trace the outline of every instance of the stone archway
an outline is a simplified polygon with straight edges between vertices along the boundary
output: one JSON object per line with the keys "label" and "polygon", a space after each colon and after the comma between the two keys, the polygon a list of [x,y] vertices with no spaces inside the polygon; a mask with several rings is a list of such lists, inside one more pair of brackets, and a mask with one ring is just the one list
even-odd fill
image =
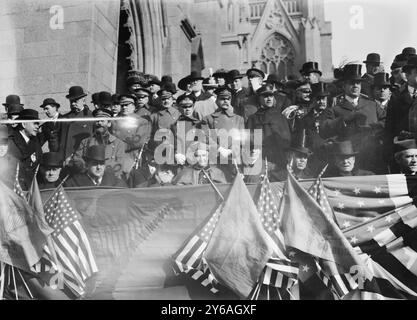
{"label": "stone archway", "polygon": [[277,73],[280,79],[284,79],[289,75],[293,74],[294,70],[295,60],[295,50],[291,42],[285,37],[279,33],[275,31],[271,36],[267,38],[261,50],[261,53],[258,62],[259,68],[263,71],[268,74]]}

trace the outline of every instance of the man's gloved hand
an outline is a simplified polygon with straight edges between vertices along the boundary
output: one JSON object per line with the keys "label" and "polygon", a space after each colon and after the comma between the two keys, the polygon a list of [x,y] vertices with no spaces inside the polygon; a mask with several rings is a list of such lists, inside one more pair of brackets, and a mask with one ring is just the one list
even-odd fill
{"label": "man's gloved hand", "polygon": [[230,155],[232,154],[232,150],[221,147],[220,148],[219,146],[218,151],[222,157],[226,158]]}
{"label": "man's gloved hand", "polygon": [[182,165],[184,165],[186,161],[186,156],[182,154],[178,153],[176,153],[175,156],[174,156],[177,163],[177,164]]}
{"label": "man's gloved hand", "polygon": [[286,108],[282,111],[282,115],[288,119],[292,118],[293,112],[299,109],[299,106],[295,105],[292,105]]}

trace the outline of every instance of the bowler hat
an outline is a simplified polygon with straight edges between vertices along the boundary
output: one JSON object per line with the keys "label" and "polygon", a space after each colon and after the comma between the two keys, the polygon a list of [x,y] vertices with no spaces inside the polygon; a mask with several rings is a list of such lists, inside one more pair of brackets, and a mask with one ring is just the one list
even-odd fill
{"label": "bowler hat", "polygon": [[407,72],[412,69],[415,68],[417,68],[417,55],[414,55],[410,57],[407,62],[402,68],[403,72]]}
{"label": "bowler hat", "polygon": [[314,153],[307,147],[306,146],[306,138],[305,129],[303,129],[303,130],[294,135],[292,139],[290,147],[287,148],[287,150],[294,151],[304,154],[308,156],[312,155]]}
{"label": "bowler hat", "polygon": [[377,53],[369,53],[367,56],[365,61],[363,61],[363,63],[368,64],[375,64],[379,65],[381,63],[380,59],[380,55]]}
{"label": "bowler hat", "polygon": [[105,154],[105,147],[102,145],[93,145],[87,148],[84,158],[87,160],[90,160],[102,162],[105,162],[106,159]]}
{"label": "bowler hat", "polygon": [[19,106],[23,107],[24,104],[21,104],[20,99],[21,98],[17,95],[12,94],[7,96],[6,99],[5,103],[3,103],[3,106],[7,107],[6,108],[10,106]]}
{"label": "bowler hat", "polygon": [[388,73],[381,72],[374,74],[374,78],[373,85],[375,87],[390,87],[391,85],[389,78],[390,77]]}
{"label": "bowler hat", "polygon": [[1,126],[0,124],[0,144],[7,144],[8,142],[8,128],[7,126],[2,124]]}
{"label": "bowler hat", "polygon": [[318,62],[311,62],[311,61],[303,64],[301,69],[300,72],[303,75],[307,75],[312,72],[319,73],[321,77],[322,73],[319,69],[319,67]]}
{"label": "bowler hat", "polygon": [[322,97],[329,96],[330,94],[327,90],[327,84],[323,82],[319,82],[317,83],[311,84],[312,94],[314,97]]}
{"label": "bowler hat", "polygon": [[413,47],[407,47],[402,50],[402,54],[406,56],[406,57],[411,55],[415,55],[416,53],[416,49]]}
{"label": "bowler hat", "polygon": [[365,81],[362,77],[361,71],[362,65],[358,64],[348,64],[344,66],[343,71],[342,80],[346,80]]}
{"label": "bowler hat", "polygon": [[268,83],[275,84],[279,86],[283,86],[283,84],[278,77],[279,76],[275,73],[271,74],[269,74],[265,82]]}
{"label": "bowler hat", "polygon": [[110,118],[113,117],[113,113],[110,111],[106,109],[97,109],[92,112],[93,117],[106,117]]}
{"label": "bowler hat", "polygon": [[57,152],[47,152],[42,155],[41,161],[41,165],[44,167],[62,167],[63,165],[63,160],[61,154]]}
{"label": "bowler hat", "polygon": [[44,108],[49,105],[56,106],[54,107],[59,108],[60,106],[60,104],[56,102],[53,98],[46,98],[45,100],[44,98],[42,105],[41,104],[40,108]]}
{"label": "bowler hat", "polygon": [[263,79],[265,78],[265,74],[262,70],[255,68],[251,68],[246,71],[246,75],[248,78],[255,77],[261,77]]}
{"label": "bowler hat", "polygon": [[110,92],[105,91],[101,91],[98,96],[98,100],[101,105],[112,105],[112,97]]}
{"label": "bowler hat", "polygon": [[19,114],[18,118],[15,119],[18,120],[39,120],[39,115],[38,111],[37,111],[33,109],[23,109]]}
{"label": "bowler hat", "polygon": [[225,96],[227,97],[231,97],[232,93],[232,91],[229,87],[225,86],[223,86],[218,88],[213,92],[219,97]]}
{"label": "bowler hat", "polygon": [[333,149],[331,153],[334,155],[351,156],[358,154],[358,152],[355,152],[353,149],[352,142],[349,140],[344,140],[346,141],[335,142],[333,145]]}
{"label": "bowler hat", "polygon": [[227,78],[229,82],[233,82],[236,79],[240,79],[244,77],[245,75],[240,73],[239,70],[235,69],[232,70],[227,73]]}
{"label": "bowler hat", "polygon": [[267,86],[263,86],[259,88],[256,92],[256,93],[258,96],[269,95],[274,95],[274,91]]}
{"label": "bowler hat", "polygon": [[71,86],[69,90],[69,94],[67,95],[66,96],[67,99],[72,100],[76,100],[81,98],[87,96],[87,92],[86,94],[81,86]]}

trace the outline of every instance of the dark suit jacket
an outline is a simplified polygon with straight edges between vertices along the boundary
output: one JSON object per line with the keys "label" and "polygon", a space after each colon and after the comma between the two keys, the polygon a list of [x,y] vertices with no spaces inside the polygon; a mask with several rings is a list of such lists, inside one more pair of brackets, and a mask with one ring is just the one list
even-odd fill
{"label": "dark suit jacket", "polygon": [[[65,128],[65,123],[61,122],[47,122],[42,125],[42,132],[46,141],[48,141],[49,151],[52,152],[56,152],[60,153],[62,158],[64,157],[64,145],[62,140],[63,130],[64,126]],[[65,117],[59,113],[58,119],[61,119]]]}
{"label": "dark suit jacket", "polygon": [[[94,187],[96,186],[87,174],[88,173],[83,173],[81,174],[77,174],[70,178],[64,183],[64,187],[84,187],[89,186]],[[120,187],[127,187],[127,184],[122,180],[116,177],[112,171],[105,170],[101,183],[99,186]]]}

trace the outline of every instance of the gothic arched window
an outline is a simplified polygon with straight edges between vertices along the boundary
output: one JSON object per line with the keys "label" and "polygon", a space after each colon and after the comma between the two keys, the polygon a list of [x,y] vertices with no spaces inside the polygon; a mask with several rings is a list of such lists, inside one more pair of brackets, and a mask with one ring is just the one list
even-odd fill
{"label": "gothic arched window", "polygon": [[260,69],[266,73],[270,74],[274,73],[278,73],[279,78],[283,79],[288,75],[292,74],[294,66],[294,60],[295,52],[293,46],[290,41],[279,33],[275,33],[266,40],[262,50],[261,55],[259,61]]}

